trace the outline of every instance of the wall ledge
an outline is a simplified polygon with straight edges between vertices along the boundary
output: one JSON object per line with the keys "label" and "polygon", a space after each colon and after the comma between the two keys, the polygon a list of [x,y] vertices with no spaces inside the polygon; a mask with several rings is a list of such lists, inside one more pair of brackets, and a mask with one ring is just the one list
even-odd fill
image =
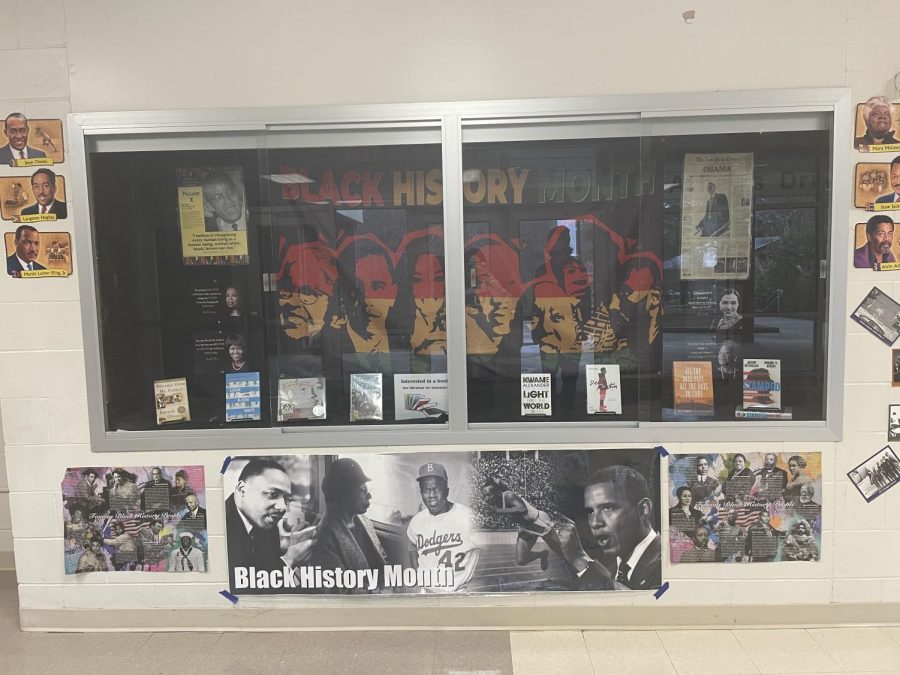
{"label": "wall ledge", "polygon": [[900,603],[873,603],[865,604],[699,606],[609,607],[574,607],[568,606],[538,607],[362,607],[320,608],[315,611],[304,608],[143,609],[19,609],[22,631],[78,632],[147,631],[284,631],[317,630],[517,630],[602,629],[634,630],[762,628],[785,627],[821,627],[900,624]]}

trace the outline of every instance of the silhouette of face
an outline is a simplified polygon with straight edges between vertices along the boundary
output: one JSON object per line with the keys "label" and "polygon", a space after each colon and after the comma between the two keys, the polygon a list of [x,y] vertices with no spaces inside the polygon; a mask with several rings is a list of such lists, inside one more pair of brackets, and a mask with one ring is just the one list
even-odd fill
{"label": "silhouette of face", "polygon": [[478,250],[474,257],[475,281],[475,293],[477,305],[486,320],[492,334],[497,337],[509,334],[517,305],[523,290],[519,268],[518,255],[509,248],[498,245],[488,245]]}
{"label": "silhouette of face", "polygon": [[532,337],[537,340],[540,346],[540,351],[546,353],[570,353],[579,351],[577,340],[578,326],[575,314],[577,300],[572,297],[541,297],[536,294],[531,323]]}
{"label": "silhouette of face", "polygon": [[284,253],[279,274],[279,293],[280,323],[286,336],[294,340],[298,340],[318,334],[323,328],[329,303],[329,297],[333,295],[337,273],[336,261],[332,252],[321,242],[314,241],[302,244],[294,244],[288,247]]}
{"label": "silhouette of face", "polygon": [[383,326],[388,312],[395,302],[397,294],[397,287],[392,277],[388,262],[382,255],[369,255],[358,260],[356,267],[356,274],[357,280],[363,290],[366,310],[370,323],[374,322]]}
{"label": "silhouette of face", "polygon": [[412,288],[416,311],[416,315],[410,343],[413,353],[426,354],[446,353],[446,320],[444,267],[439,256],[427,252],[417,258],[412,279]]}
{"label": "silhouette of face", "polygon": [[563,267],[563,288],[567,295],[580,299],[584,297],[590,285],[590,280],[585,266],[573,260],[566,263]]}

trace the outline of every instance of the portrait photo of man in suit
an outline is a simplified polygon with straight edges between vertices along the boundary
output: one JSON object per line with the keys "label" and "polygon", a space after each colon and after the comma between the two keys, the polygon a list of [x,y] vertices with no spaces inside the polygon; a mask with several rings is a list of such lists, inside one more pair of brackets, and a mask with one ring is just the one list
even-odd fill
{"label": "portrait photo of man in suit", "polygon": [[587,514],[587,521],[593,541],[593,558],[587,555],[573,526],[558,528],[564,557],[576,574],[578,590],[633,590],[658,588],[662,582],[661,547],[660,536],[653,526],[654,505],[647,479],[633,468],[621,465],[611,465],[591,475],[584,490],[584,507]]}
{"label": "portrait photo of man in suit", "polygon": [[58,220],[67,218],[67,206],[65,202],[56,199],[56,174],[51,170],[44,167],[34,172],[31,178],[31,186],[36,203],[22,209],[19,215],[54,214]]}
{"label": "portrait photo of man in suit", "polygon": [[35,227],[28,225],[21,225],[16,229],[14,241],[15,249],[12,255],[7,257],[7,271],[10,276],[19,277],[23,271],[47,269],[37,261],[40,250],[40,236],[38,231]]}
{"label": "portrait photo of man in suit", "polygon": [[[247,462],[239,475],[233,494],[226,499],[225,506],[230,585],[235,589],[235,568],[253,568],[264,571],[281,570],[286,567],[294,568],[302,561],[308,558],[316,538],[305,539],[282,550],[280,538],[279,523],[286,514],[292,493],[292,484],[285,468],[275,460],[267,458],[254,458]],[[185,498],[186,504],[190,495]]]}
{"label": "portrait photo of man in suit", "polygon": [[876,199],[874,203],[887,203],[900,202],[900,156],[896,156],[890,164],[889,182],[893,192],[881,196]]}
{"label": "portrait photo of man in suit", "polygon": [[30,159],[47,157],[44,152],[28,145],[29,129],[27,118],[23,113],[15,112],[6,117],[4,123],[4,132],[8,140],[7,145],[0,147],[0,164],[8,164],[14,159]]}

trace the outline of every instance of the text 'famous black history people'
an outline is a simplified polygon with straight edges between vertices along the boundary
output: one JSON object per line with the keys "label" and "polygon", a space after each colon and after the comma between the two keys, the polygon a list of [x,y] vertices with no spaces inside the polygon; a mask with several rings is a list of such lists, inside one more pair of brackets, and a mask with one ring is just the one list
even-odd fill
{"label": "text 'famous black history people'", "polygon": [[64,554],[66,574],[119,571],[172,572],[205,572],[208,568],[207,516],[203,466],[156,466],[152,467],[83,467],[67,469],[62,484],[64,515]]}
{"label": "text 'famous black history people'", "polygon": [[670,558],[672,563],[752,563],[786,561],[816,561],[820,559],[822,523],[822,487],[821,452],[787,454],[763,453],[707,454],[669,457],[669,532]]}

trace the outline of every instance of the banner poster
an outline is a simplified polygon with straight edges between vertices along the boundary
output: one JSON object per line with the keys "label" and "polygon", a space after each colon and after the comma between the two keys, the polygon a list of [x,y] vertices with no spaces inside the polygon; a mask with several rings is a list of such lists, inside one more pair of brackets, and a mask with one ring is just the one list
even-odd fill
{"label": "banner poster", "polygon": [[520,375],[521,381],[521,416],[552,416],[551,388],[551,373],[523,373]]}
{"label": "banner poster", "polygon": [[399,421],[432,418],[446,421],[449,409],[449,396],[448,377],[446,373],[437,373],[428,375],[394,374],[395,404],[395,419]]}
{"label": "banner poster", "polygon": [[350,413],[351,421],[374,420],[381,420],[383,416],[382,393],[382,373],[355,374],[351,376],[350,401]]}
{"label": "banner poster", "polygon": [[234,594],[330,594],[517,593],[541,591],[648,590],[661,585],[660,515],[657,506],[659,491],[659,456],[654,449],[615,449],[609,450],[501,451],[234,457],[223,478],[230,587]]}
{"label": "banner poster", "polygon": [[154,381],[154,387],[156,410],[157,425],[169,423],[191,421],[190,411],[186,377]]}
{"label": "banner poster", "polygon": [[671,563],[815,561],[820,559],[822,523],[822,469],[821,452],[800,453],[748,453],[669,456],[669,549]]}
{"label": "banner poster", "polygon": [[261,400],[260,377],[259,372],[249,372],[245,373],[225,373],[225,421],[230,422],[250,420],[257,421],[261,419]]}
{"label": "banner poster", "polygon": [[683,195],[681,219],[681,251],[682,257],[681,278],[685,280],[710,279],[748,279],[752,248],[751,226],[752,222],[753,153],[731,154],[686,154],[684,158],[683,177]]}
{"label": "banner poster", "polygon": [[64,514],[64,557],[66,574],[120,571],[169,572],[206,572],[208,568],[207,525],[204,471],[203,466],[157,466],[153,467],[86,467],[68,468],[61,485]]}
{"label": "banner poster", "polygon": [[866,102],[857,104],[856,115],[854,148],[860,152],[879,153],[900,153],[900,105],[893,103],[885,96],[877,95],[870,97]]}
{"label": "banner poster", "polygon": [[8,275],[18,278],[65,277],[71,276],[73,270],[71,236],[69,232],[39,232],[35,226],[20,226],[16,231],[4,233],[4,238]]}
{"label": "banner poster", "polygon": [[857,163],[854,182],[855,186],[854,206],[869,211],[893,211],[900,210],[900,161],[888,163]]}
{"label": "banner poster", "polygon": [[586,365],[587,393],[587,414],[622,414],[621,385],[619,366],[615,364],[605,364],[603,365]]}
{"label": "banner poster", "polygon": [[183,167],[177,171],[179,222],[181,233],[183,262],[187,265],[221,265],[248,264],[247,225],[248,221],[243,174],[240,167]]}

